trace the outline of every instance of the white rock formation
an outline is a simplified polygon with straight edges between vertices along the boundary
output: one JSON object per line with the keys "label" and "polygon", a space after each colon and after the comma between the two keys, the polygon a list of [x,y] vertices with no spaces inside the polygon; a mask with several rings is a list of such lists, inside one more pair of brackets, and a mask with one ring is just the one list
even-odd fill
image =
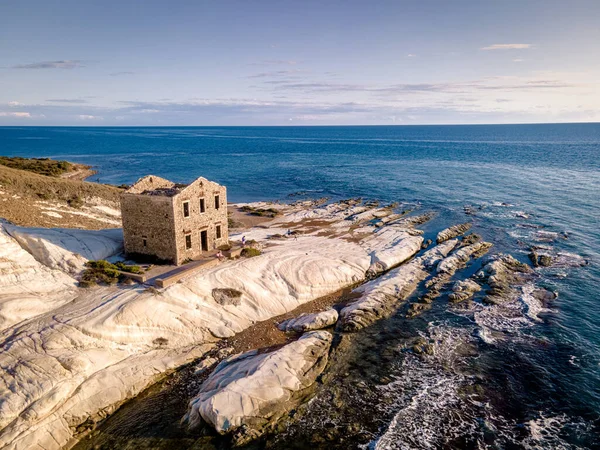
{"label": "white rock formation", "polygon": [[334,309],[330,309],[328,310],[311,314],[302,314],[301,316],[287,320],[279,324],[278,327],[281,331],[290,332],[303,332],[325,328],[331,326],[337,322],[338,318],[338,312]]}
{"label": "white rock formation", "polygon": [[332,340],[332,335],[324,331],[314,331],[306,334],[296,341],[289,344],[274,352],[259,354],[255,350],[234,356],[220,363],[214,371],[202,385],[198,394],[190,403],[184,421],[191,427],[197,426],[202,419],[210,424],[220,433],[230,432],[244,425],[259,432],[266,425],[276,420],[297,405],[305,390],[312,385],[327,363],[328,353]]}
{"label": "white rock formation", "polygon": [[362,294],[360,298],[343,309],[340,314],[340,322],[342,329],[349,331],[360,329],[365,327],[384,317],[393,310],[398,301],[406,299],[416,288],[418,284],[428,276],[431,269],[454,249],[458,242],[457,240],[450,240],[434,247],[415,259],[391,271],[387,274],[356,289],[356,291]]}
{"label": "white rock formation", "polygon": [[32,255],[27,252],[6,232],[4,224],[0,223],[0,331],[22,321],[51,310],[72,300],[77,296],[76,281],[59,270],[53,270],[39,263]]}
{"label": "white rock formation", "polygon": [[[59,449],[76,439],[77,427],[86,422],[100,420],[155,381],[168,370],[200,357],[212,347],[217,338],[231,336],[253,324],[288,312],[307,302],[362,281],[372,262],[372,254],[360,244],[341,239],[310,235],[278,241],[279,245],[266,247],[263,254],[254,258],[229,261],[186,278],[156,295],[141,288],[123,287],[102,287],[78,291],[80,295],[72,302],[77,293],[73,280],[62,271],[48,268],[35,259],[1,229],[0,264],[0,286],[4,287],[0,295],[0,312],[12,323],[36,315],[35,319],[0,333],[0,347],[11,349],[0,353],[0,445],[9,449],[42,447],[46,450]],[[53,248],[50,258],[41,250],[49,245],[29,246],[40,260],[57,267],[72,267],[67,262],[77,258],[69,249],[82,253],[75,237],[62,242],[64,253]],[[215,288],[241,291],[240,305],[220,305],[211,295]],[[385,241],[390,236],[376,233],[368,245],[371,251],[394,250]],[[399,237],[394,243],[402,248],[407,242]],[[416,238],[407,233],[406,239]]]}
{"label": "white rock formation", "polygon": [[52,269],[58,269],[74,275],[82,271],[87,260],[94,260],[105,259],[123,251],[123,237],[121,229],[90,230],[70,229],[25,228],[12,225],[5,225],[6,231],[39,262]]}
{"label": "white rock formation", "polygon": [[445,229],[439,232],[437,236],[436,241],[438,244],[450,239],[454,238],[463,234],[471,228],[472,224],[468,221],[467,223],[459,224],[453,226]]}
{"label": "white rock formation", "polygon": [[423,239],[419,234],[415,235],[414,230],[397,227],[385,227],[378,230],[371,236],[362,241],[361,244],[371,255],[371,264],[368,271],[370,275],[376,275],[404,262],[420,251]]}
{"label": "white rock formation", "polygon": [[[7,330],[0,334],[1,346],[12,350],[0,354],[0,426],[0,448],[30,448],[39,443],[47,450],[60,448],[72,440],[79,424],[100,419],[153,382],[164,372],[198,357],[208,350],[215,336],[231,336],[256,322],[291,311],[303,303],[333,292],[362,280],[372,260],[360,245],[338,240],[309,236],[298,240],[287,240],[285,245],[267,248],[262,256],[225,263],[188,278],[156,295],[139,288],[108,287],[88,290],[73,302],[27,323],[16,330]],[[233,288],[242,292],[240,306],[219,305],[212,296],[213,288]],[[14,250],[23,252],[34,268],[26,277],[38,279],[40,264],[7,235],[2,236],[14,245]],[[51,274],[71,281],[64,273],[45,268]]]}
{"label": "white rock formation", "polygon": [[436,271],[438,275],[442,275],[447,278],[451,276],[459,269],[465,266],[472,256],[486,252],[492,245],[491,243],[481,241],[461,248],[456,251],[450,256],[442,261],[437,267]]}

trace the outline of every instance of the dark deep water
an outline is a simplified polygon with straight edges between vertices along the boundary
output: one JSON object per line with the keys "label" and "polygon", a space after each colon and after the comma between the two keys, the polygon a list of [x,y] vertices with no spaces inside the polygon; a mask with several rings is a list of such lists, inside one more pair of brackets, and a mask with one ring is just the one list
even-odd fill
{"label": "dark deep water", "polygon": [[[352,336],[352,344],[334,365],[330,376],[295,424],[255,446],[274,448],[379,448],[600,448],[600,219],[600,124],[540,125],[367,127],[101,128],[0,128],[0,155],[50,157],[93,165],[99,172],[92,179],[114,184],[131,183],[148,172],[185,183],[201,175],[228,185],[229,201],[276,200],[301,191],[306,197],[361,197],[415,204],[440,214],[423,229],[430,235],[451,224],[466,220],[464,205],[480,208],[473,217],[475,231],[494,244],[493,252],[506,252],[526,262],[529,245],[550,245],[567,256],[580,255],[590,263],[585,266],[541,269],[538,284],[560,293],[550,310],[539,311],[529,304],[519,320],[476,312],[471,314],[449,311],[444,296],[436,301],[433,309],[417,319],[406,320],[403,307],[396,315]],[[177,429],[178,407],[159,397],[145,402],[149,412],[140,412],[145,401],[134,402],[103,431],[120,436],[105,448],[152,448],[203,448],[226,447],[227,443],[209,437],[199,441]],[[436,351],[433,357],[419,358],[404,350],[419,333],[435,342]],[[486,334],[490,328],[503,330],[507,338],[497,341]],[[477,262],[456,275],[464,278],[477,270]]]}

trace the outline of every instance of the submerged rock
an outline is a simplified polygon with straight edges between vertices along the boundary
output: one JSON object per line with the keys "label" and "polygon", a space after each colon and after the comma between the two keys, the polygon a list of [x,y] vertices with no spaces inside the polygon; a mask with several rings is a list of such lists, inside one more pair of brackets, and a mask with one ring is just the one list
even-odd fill
{"label": "submerged rock", "polygon": [[290,332],[302,332],[321,329],[334,325],[338,319],[338,312],[334,309],[330,309],[328,310],[311,314],[304,314],[296,318],[289,319],[279,324],[278,327],[281,331]]}
{"label": "submerged rock", "polygon": [[531,294],[534,298],[540,301],[543,307],[547,307],[549,303],[556,299],[559,295],[555,292],[550,291],[544,288],[535,289]]}
{"label": "submerged rock", "polygon": [[436,241],[439,244],[443,242],[456,237],[462,235],[471,228],[472,224],[469,222],[461,224],[455,225],[449,228],[445,229],[438,233]]}
{"label": "submerged rock", "polygon": [[550,255],[543,253],[538,253],[536,249],[533,249],[528,255],[534,267],[547,267],[552,265],[555,259]]}
{"label": "submerged rock", "polygon": [[355,331],[365,327],[386,316],[395,309],[397,302],[404,300],[415,290],[419,282],[423,281],[434,267],[440,261],[454,249],[459,242],[456,240],[450,240],[434,247],[408,263],[391,271],[386,275],[370,282],[357,289],[362,294],[361,298],[342,309],[339,322],[342,330],[347,331]]}
{"label": "submerged rock", "polygon": [[425,311],[431,309],[432,306],[431,303],[416,303],[416,302],[411,304],[407,312],[407,318],[413,318]]}
{"label": "submerged rock", "polygon": [[527,280],[531,278],[532,270],[528,265],[520,262],[510,255],[499,254],[491,257],[484,265],[481,271],[478,272],[477,276],[487,282],[490,287],[486,292],[486,296],[483,301],[490,304],[501,304],[507,301],[512,300],[518,295],[517,291],[512,287],[516,285],[523,285]]}
{"label": "submerged rock", "polygon": [[[479,257],[489,250],[492,244],[487,242],[476,242],[476,243],[461,247],[450,255],[442,260],[437,266],[436,271],[436,275],[424,284],[428,288],[428,292],[420,298],[418,302],[411,304],[407,313],[407,317],[411,318],[416,316],[422,312],[431,308],[431,304],[435,298],[438,298],[444,286],[457,270],[464,268],[470,259]],[[461,294],[456,296],[456,299],[464,297],[465,301],[469,297]]]}
{"label": "submerged rock", "polygon": [[466,245],[470,245],[480,241],[481,240],[481,236],[477,234],[473,233],[464,236],[461,242],[461,245],[466,246]]}
{"label": "submerged rock", "polygon": [[415,354],[422,355],[422,354],[433,355],[435,351],[435,346],[423,337],[419,337],[412,346],[412,350]]}
{"label": "submerged rock", "polygon": [[324,331],[314,331],[303,335],[300,339],[272,352],[260,354],[255,350],[234,356],[220,363],[214,371],[202,385],[198,394],[190,402],[188,411],[182,420],[191,428],[198,426],[203,420],[211,425],[221,434],[230,433],[243,428],[243,432],[238,438],[238,443],[257,437],[271,424],[302,402],[307,393],[307,389],[311,387],[326,365],[333,335]]}

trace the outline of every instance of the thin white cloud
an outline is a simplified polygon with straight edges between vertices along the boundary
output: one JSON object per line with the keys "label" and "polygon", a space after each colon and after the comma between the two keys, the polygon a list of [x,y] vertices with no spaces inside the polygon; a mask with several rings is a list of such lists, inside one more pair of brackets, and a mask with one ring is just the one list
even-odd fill
{"label": "thin white cloud", "polygon": [[28,112],[0,112],[0,117],[7,117],[26,118],[30,118],[32,117],[30,113]]}
{"label": "thin white cloud", "polygon": [[259,78],[280,77],[285,77],[300,74],[306,72],[299,69],[291,69],[289,70],[282,70],[266,72],[259,73],[247,76],[247,78]]}
{"label": "thin white cloud", "polygon": [[132,75],[136,73],[135,72],[129,71],[122,71],[118,72],[114,72],[109,74],[109,76],[115,77],[120,76]]}
{"label": "thin white cloud", "polygon": [[522,49],[528,49],[532,48],[532,44],[524,44],[520,43],[522,44],[495,44],[481,48],[481,50],[501,50]]}
{"label": "thin white cloud", "polygon": [[266,66],[273,65],[297,65],[299,61],[293,60],[289,60],[274,59],[270,60],[263,60],[259,62],[253,63],[248,64],[250,65]]}
{"label": "thin white cloud", "polygon": [[48,99],[45,101],[55,103],[62,103],[77,104],[81,104],[90,103],[86,100],[82,99]]}
{"label": "thin white cloud", "polygon": [[409,53],[407,56],[408,57],[416,57],[416,54]]}
{"label": "thin white cloud", "polygon": [[12,107],[16,107],[22,105],[20,102],[16,101],[10,101],[9,103],[8,101],[8,106]]}
{"label": "thin white cloud", "polygon": [[85,120],[83,121],[92,120],[103,120],[103,118],[102,116],[98,116],[82,114],[78,116],[80,120]]}
{"label": "thin white cloud", "polygon": [[518,62],[523,62],[524,60],[520,58],[515,58],[517,59],[513,59],[513,62],[520,63]]}
{"label": "thin white cloud", "polygon": [[76,68],[85,67],[80,60],[59,60],[55,61],[46,61],[38,62],[27,64],[21,64],[13,66],[13,68],[18,69],[72,69]]}

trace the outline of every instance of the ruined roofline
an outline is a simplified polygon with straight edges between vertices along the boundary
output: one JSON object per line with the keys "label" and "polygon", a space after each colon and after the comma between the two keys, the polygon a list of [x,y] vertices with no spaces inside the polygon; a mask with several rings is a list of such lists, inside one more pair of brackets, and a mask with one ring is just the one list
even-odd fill
{"label": "ruined roofline", "polygon": [[203,177],[198,178],[189,184],[183,184],[175,183],[160,177],[152,175],[148,175],[141,178],[124,193],[129,194],[156,196],[173,197],[183,192],[190,187],[197,184],[199,182],[202,184],[206,182],[216,186],[222,187],[217,183],[213,182]]}

